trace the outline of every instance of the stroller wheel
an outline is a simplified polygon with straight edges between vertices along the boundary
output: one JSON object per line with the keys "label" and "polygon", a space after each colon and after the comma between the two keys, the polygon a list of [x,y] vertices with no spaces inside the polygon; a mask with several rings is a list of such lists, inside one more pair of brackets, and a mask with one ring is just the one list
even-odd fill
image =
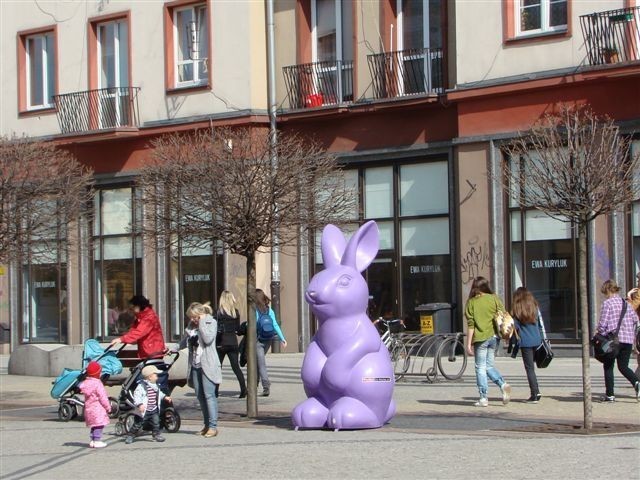
{"label": "stroller wheel", "polygon": [[123,424],[125,433],[130,433],[133,427],[135,420],[135,414],[129,413],[131,414],[127,414],[124,418]]}
{"label": "stroller wheel", "polygon": [[74,418],[77,414],[75,406],[67,403],[61,403],[58,410],[58,418],[63,421],[67,422]]}
{"label": "stroller wheel", "polygon": [[109,400],[111,411],[109,414],[109,418],[113,419],[118,417],[118,416],[120,412],[119,401],[112,397],[109,397]]}
{"label": "stroller wheel", "polygon": [[166,430],[170,433],[174,433],[179,431],[181,424],[181,420],[180,416],[176,410],[172,407],[167,407],[164,411],[162,417],[162,422]]}
{"label": "stroller wheel", "polygon": [[83,398],[79,395],[73,395],[72,398],[73,402],[71,406],[75,407],[74,408],[75,413],[72,418],[76,418],[76,415],[81,416],[84,414],[84,406]]}
{"label": "stroller wheel", "polygon": [[120,421],[115,424],[115,434],[118,436],[122,436],[125,432],[124,425]]}

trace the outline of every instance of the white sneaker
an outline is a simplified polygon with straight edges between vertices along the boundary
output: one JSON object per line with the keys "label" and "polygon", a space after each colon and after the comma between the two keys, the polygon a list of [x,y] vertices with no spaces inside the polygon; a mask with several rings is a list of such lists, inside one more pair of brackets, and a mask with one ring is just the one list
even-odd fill
{"label": "white sneaker", "polygon": [[502,392],[503,404],[506,405],[510,402],[511,392],[511,387],[508,383],[504,383],[501,388]]}
{"label": "white sneaker", "polygon": [[104,442],[100,441],[93,441],[90,443],[90,447],[93,448],[103,448],[107,446],[108,445]]}
{"label": "white sneaker", "polygon": [[489,403],[487,398],[480,398],[479,401],[474,403],[474,406],[477,407],[488,407]]}
{"label": "white sneaker", "polygon": [[94,448],[94,442],[92,439],[89,444],[89,448]]}

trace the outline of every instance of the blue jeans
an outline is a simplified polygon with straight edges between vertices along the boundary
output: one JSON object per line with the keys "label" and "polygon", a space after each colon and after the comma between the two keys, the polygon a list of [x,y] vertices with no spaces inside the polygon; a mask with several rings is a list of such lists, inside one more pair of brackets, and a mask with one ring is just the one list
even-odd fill
{"label": "blue jeans", "polygon": [[209,379],[203,372],[202,368],[196,368],[192,367],[191,371],[192,379],[196,395],[200,404],[200,407],[203,414],[204,425],[209,428],[217,428],[218,410],[218,405],[215,393],[216,389],[216,384]]}
{"label": "blue jeans", "polygon": [[256,346],[258,369],[258,375],[259,379],[262,383],[263,389],[269,390],[270,386],[270,381],[268,375],[266,363],[266,355],[272,345],[273,339],[263,340],[258,339]]}
{"label": "blue jeans", "polygon": [[497,385],[501,388],[506,383],[502,376],[494,366],[495,351],[498,345],[497,338],[494,336],[484,341],[474,343],[474,353],[476,377],[480,398],[487,398],[488,387],[487,376]]}

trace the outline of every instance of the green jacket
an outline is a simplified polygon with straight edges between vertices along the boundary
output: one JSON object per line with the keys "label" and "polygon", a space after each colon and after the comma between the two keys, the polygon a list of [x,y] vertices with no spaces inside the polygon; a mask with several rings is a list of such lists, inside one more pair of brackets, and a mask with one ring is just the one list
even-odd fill
{"label": "green jacket", "polygon": [[493,318],[497,310],[506,311],[502,302],[495,294],[480,294],[468,300],[465,309],[465,315],[467,319],[467,324],[469,329],[474,329],[473,338],[473,343],[482,342],[490,338],[496,334]]}

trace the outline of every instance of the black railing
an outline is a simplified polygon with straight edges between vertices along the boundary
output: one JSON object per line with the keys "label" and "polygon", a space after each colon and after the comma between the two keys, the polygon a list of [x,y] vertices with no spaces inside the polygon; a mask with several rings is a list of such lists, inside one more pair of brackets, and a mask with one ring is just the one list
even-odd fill
{"label": "black railing", "polygon": [[353,102],[353,61],[325,61],[319,62],[282,67],[290,103],[290,108],[297,109],[318,107],[326,105],[336,105]]}
{"label": "black railing", "polygon": [[100,89],[68,93],[54,96],[58,120],[62,133],[79,133],[91,131],[127,127],[137,127],[139,122],[138,109],[138,99],[139,87],[113,87]]}
{"label": "black railing", "polygon": [[372,79],[373,93],[376,98],[392,98],[413,95],[425,95],[440,94],[444,92],[443,71],[443,50],[439,48],[424,48],[422,49],[412,49],[368,55],[368,64]]}
{"label": "black railing", "polygon": [[580,16],[581,28],[583,33],[589,64],[596,65],[611,63],[616,63],[640,60],[640,7],[634,7],[594,13],[587,15]]}

